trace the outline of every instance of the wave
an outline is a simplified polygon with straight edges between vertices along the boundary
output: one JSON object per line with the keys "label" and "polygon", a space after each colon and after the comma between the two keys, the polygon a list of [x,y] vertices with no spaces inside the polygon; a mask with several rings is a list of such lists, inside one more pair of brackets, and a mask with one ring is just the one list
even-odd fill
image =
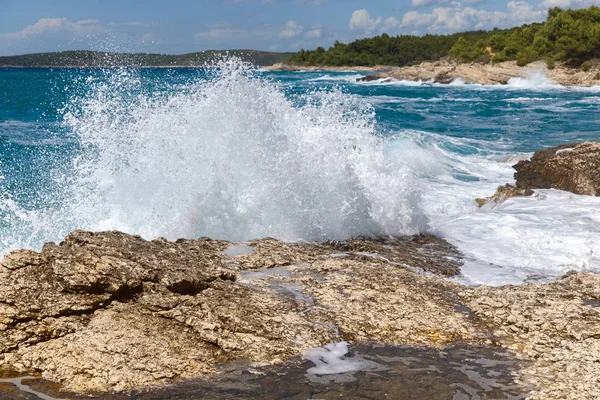
{"label": "wave", "polygon": [[49,210],[24,210],[6,197],[2,214],[10,215],[11,233],[3,238],[3,250],[16,247],[39,247],[43,241],[57,240],[73,229],[108,230],[115,229],[152,238],[160,236],[170,238],[207,236],[232,240],[241,240],[269,236],[289,241],[339,239],[362,235],[398,235],[419,233],[426,225],[426,219],[420,209],[418,184],[412,168],[402,160],[385,157],[385,140],[376,134],[373,108],[362,99],[336,90],[312,92],[289,100],[277,83],[262,78],[248,66],[236,61],[228,61],[209,71],[210,79],[197,79],[167,94],[142,94],[136,71],[112,71],[107,77],[87,78],[88,95],[73,97],[65,108],[64,124],[78,144],[79,149],[44,197],[48,199],[60,199],[60,204]]}
{"label": "wave", "polygon": [[[532,155],[514,150],[522,147],[507,136],[499,140],[458,137],[414,130],[381,133],[372,105],[394,102],[469,101],[470,94],[404,99],[393,95],[365,96],[347,94],[338,89],[313,88],[306,94],[307,85],[299,84],[304,95],[289,89],[289,81],[278,82],[238,61],[227,61],[199,76],[145,83],[137,70],[110,70],[103,74],[86,76],[81,83],[86,92],[72,96],[64,108],[61,130],[69,132],[70,151],[52,156],[52,183],[42,186],[40,202],[20,202],[18,193],[25,185],[1,183],[4,193],[0,198],[0,253],[15,248],[38,248],[46,241],[57,241],[74,229],[119,230],[151,238],[162,236],[168,238],[208,236],[238,241],[268,236],[290,241],[344,239],[351,236],[400,235],[432,232],[457,246],[467,256],[462,281],[471,284],[519,283],[534,276],[557,276],[569,269],[600,270],[599,200],[555,191],[540,191],[536,197],[511,199],[502,204],[478,208],[474,198],[491,196],[498,186],[513,181],[513,164]],[[480,86],[472,102],[486,101],[485,87]],[[544,95],[520,95],[514,101],[536,101]],[[402,112],[395,114],[395,126],[401,126]],[[21,125],[8,121],[6,129]]]}
{"label": "wave", "polygon": [[[338,80],[360,85],[383,86],[427,87],[446,88],[455,88],[478,89],[488,90],[492,89],[497,90],[530,91],[569,91],[591,93],[600,93],[600,86],[573,86],[557,84],[546,76],[541,70],[529,70],[526,77],[515,77],[510,79],[506,85],[496,84],[492,84],[466,83],[463,78],[458,77],[448,84],[440,83],[436,82],[432,79],[426,80],[400,80],[393,78],[383,78],[367,82],[357,82],[349,77],[344,78],[340,77]],[[319,77],[312,80],[328,80],[323,77]]]}
{"label": "wave", "polygon": [[333,75],[325,74],[325,75],[309,79],[307,80],[310,82],[319,82],[323,81],[330,82],[341,82],[356,83],[358,79],[363,77],[364,75],[359,74],[345,75]]}

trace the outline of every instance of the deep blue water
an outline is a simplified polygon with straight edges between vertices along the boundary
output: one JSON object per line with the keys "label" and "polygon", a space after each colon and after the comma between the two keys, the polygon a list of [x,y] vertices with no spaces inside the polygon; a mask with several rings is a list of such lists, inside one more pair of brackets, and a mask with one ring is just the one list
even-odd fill
{"label": "deep blue water", "polygon": [[[551,275],[567,269],[600,269],[598,254],[600,230],[589,228],[598,221],[598,203],[577,197],[565,199],[551,190],[535,203],[516,202],[494,209],[479,211],[472,204],[473,197],[491,195],[496,186],[511,181],[511,164],[540,148],[570,142],[600,140],[600,88],[570,88],[554,85],[539,75],[501,87],[470,85],[419,85],[405,82],[356,84],[357,73],[295,73],[233,70],[221,74],[195,69],[100,70],[96,69],[0,69],[0,187],[3,203],[0,209],[0,251],[22,246],[37,248],[45,241],[58,240],[72,229],[120,229],[148,236],[191,236],[204,234],[237,240],[260,236],[274,236],[289,240],[336,238],[358,234],[398,234],[425,231],[446,237],[472,258],[473,269],[485,265],[504,269],[497,273],[470,273],[467,279],[477,283],[522,280],[535,273]],[[503,243],[483,255],[477,239]],[[558,254],[561,244],[576,248],[564,257]],[[540,237],[517,248],[528,234]],[[411,173],[394,175],[394,169],[410,169]],[[562,211],[569,207],[581,211],[575,215]],[[466,233],[484,229],[472,238]],[[532,245],[549,256],[532,251]],[[386,188],[381,183],[394,181]]]}

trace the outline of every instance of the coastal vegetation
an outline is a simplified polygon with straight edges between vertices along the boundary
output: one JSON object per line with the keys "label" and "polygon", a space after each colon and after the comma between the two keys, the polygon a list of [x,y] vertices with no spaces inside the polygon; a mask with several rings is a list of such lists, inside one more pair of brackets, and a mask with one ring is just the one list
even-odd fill
{"label": "coastal vegetation", "polygon": [[289,57],[292,53],[280,53],[251,50],[240,50],[222,51],[211,50],[207,51],[176,55],[139,53],[119,53],[92,51],[69,51],[8,56],[0,57],[0,67],[93,67],[116,66],[135,66],[158,67],[170,66],[177,67],[196,66],[203,65],[226,56],[234,56],[251,63],[262,66],[272,65]]}
{"label": "coastal vegetation", "polygon": [[490,31],[471,31],[446,35],[429,35],[419,36],[403,35],[392,37],[385,33],[375,37],[357,40],[348,44],[337,42],[327,50],[322,47],[308,51],[303,49],[286,61],[290,63],[306,65],[358,66],[389,65],[400,66],[413,65],[425,61],[436,61],[443,58],[450,58],[462,62],[479,62],[483,63],[516,60],[520,67],[537,60],[546,60],[549,67],[553,69],[555,61],[563,61],[573,66],[579,66],[583,69],[590,68],[589,60],[600,56],[600,7],[592,6],[586,9],[566,10],[556,7],[549,10],[546,22],[529,24],[508,29],[494,29]]}

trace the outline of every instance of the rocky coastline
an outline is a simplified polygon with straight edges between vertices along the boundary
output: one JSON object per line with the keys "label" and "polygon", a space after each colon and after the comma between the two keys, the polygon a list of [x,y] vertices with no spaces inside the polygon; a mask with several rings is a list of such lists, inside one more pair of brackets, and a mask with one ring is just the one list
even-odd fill
{"label": "rocky coastline", "polygon": [[[2,378],[31,376],[27,379],[0,379],[0,398],[30,398],[31,393],[52,393],[48,399],[81,398],[131,399],[256,398],[256,389],[267,398],[304,398],[318,394],[320,398],[338,398],[346,392],[352,398],[380,398],[387,393],[405,393],[419,399],[442,398],[600,399],[600,276],[590,272],[571,272],[553,282],[495,287],[468,287],[455,282],[464,259],[457,249],[443,240],[432,236],[357,238],[342,242],[288,243],[269,238],[240,243],[205,238],[170,241],[160,238],[151,241],[124,233],[74,231],[59,244],[47,243],[40,252],[19,250],[8,253],[0,263],[0,374]],[[517,163],[516,185],[504,188],[502,194],[552,188],[588,195],[599,194],[600,143],[569,144],[537,152],[530,160]],[[326,373],[309,371],[329,368],[339,360],[345,372],[331,383]],[[357,383],[352,371],[367,377]],[[317,368],[323,357],[332,359]]]}
{"label": "rocky coastline", "polygon": [[446,60],[433,62],[424,62],[418,65],[403,67],[384,66],[360,67],[307,66],[279,63],[267,68],[268,70],[281,71],[331,71],[335,72],[348,71],[367,72],[380,79],[393,79],[400,80],[432,82],[447,84],[457,79],[461,79],[466,83],[493,85],[498,84],[507,84],[511,78],[529,78],[534,72],[540,72],[553,82],[565,86],[600,86],[600,65],[594,65],[588,72],[577,68],[573,68],[563,63],[556,63],[555,69],[549,70],[544,61],[537,61],[522,67],[517,65],[516,61],[484,64],[476,63],[459,63]]}
{"label": "rocky coastline", "polygon": [[354,343],[370,342],[444,351],[455,346],[490,346],[509,353],[512,358],[525,362],[515,379],[532,385],[528,399],[570,398],[589,399],[600,397],[600,298],[600,277],[591,273],[574,273],[550,284],[471,288],[446,279],[457,274],[462,261],[459,252],[443,240],[428,236],[379,239],[358,239],[342,242],[290,244],[268,238],[239,244],[205,238],[172,242],[161,239],[151,241],[118,232],[94,232],[75,231],[59,244],[48,243],[40,253],[23,249],[6,255],[0,266],[0,321],[1,325],[0,362],[4,376],[38,375],[74,395],[96,393],[97,399],[143,389],[151,390],[220,373],[219,366],[238,360],[249,362],[249,369],[282,364],[312,348],[343,341]]}

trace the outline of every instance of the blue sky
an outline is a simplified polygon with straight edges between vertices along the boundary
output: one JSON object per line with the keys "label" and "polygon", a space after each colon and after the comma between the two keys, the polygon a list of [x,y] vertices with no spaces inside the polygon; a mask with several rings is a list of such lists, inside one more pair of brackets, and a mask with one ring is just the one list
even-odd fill
{"label": "blue sky", "polygon": [[183,53],[211,49],[254,49],[278,51],[296,51],[302,48],[328,47],[336,40],[347,42],[357,38],[376,35],[384,31],[392,35],[403,34],[447,33],[471,29],[490,29],[494,27],[506,27],[544,20],[548,7],[579,8],[600,4],[600,0],[318,0],[145,0],[0,0],[0,55],[79,49],[173,53]]}

